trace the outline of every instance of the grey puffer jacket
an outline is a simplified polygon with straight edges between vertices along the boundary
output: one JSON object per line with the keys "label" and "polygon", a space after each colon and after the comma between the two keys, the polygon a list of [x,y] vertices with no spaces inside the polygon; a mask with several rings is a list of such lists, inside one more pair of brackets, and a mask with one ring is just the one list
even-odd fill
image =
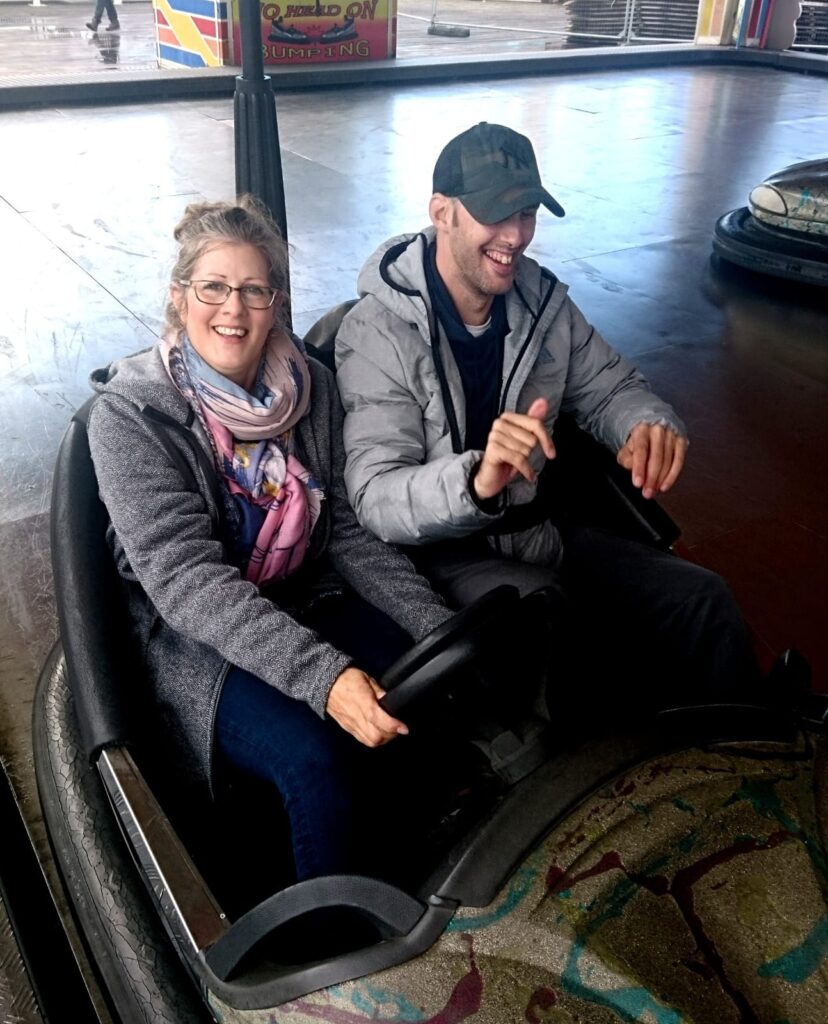
{"label": "grey puffer jacket", "polygon": [[[429,301],[423,262],[434,232],[430,227],[420,234],[397,236],[380,247],[365,264],[357,281],[360,299],[344,319],[336,339],[337,381],[345,409],[346,487],[360,522],[385,541],[415,545],[461,538],[496,525],[511,505],[524,505],[533,499],[537,487],[520,476],[507,487],[501,509],[495,515],[483,510],[472,500],[468,476],[483,454],[464,447],[465,403],[459,371]],[[574,414],[578,424],[615,452],[622,447],[634,426],[641,422],[663,424],[684,435],[684,427],[671,408],[651,393],[642,375],[604,341],[567,296],[567,286],[525,255],[519,261],[513,288],[506,294],[507,333],[500,393],[500,411],[525,412],[537,397],[547,398],[551,408],[545,425],[550,433],[560,410]],[[489,537],[491,546],[506,556],[540,564],[555,564],[560,557],[560,536],[548,519],[520,532]],[[543,469],[544,454],[537,449],[532,460],[536,471]],[[443,386],[436,365],[440,359],[444,368]]]}
{"label": "grey puffer jacket", "polygon": [[[323,715],[331,685],[352,659],[321,640],[265,596],[230,562],[221,537],[221,509],[210,443],[193,412],[169,379],[157,347],[122,359],[92,374],[92,386],[99,393],[88,422],[89,441],[101,495],[111,517],[109,540],[121,575],[130,582],[130,611],[149,681],[162,712],[190,758],[189,773],[192,778],[210,781],[215,711],[229,664],[242,667]],[[363,530],[356,521],[342,482],[341,410],[332,373],[310,357],[311,408],[296,427],[297,457],[321,483],[326,493],[303,568],[326,555],[327,562],[357,593],[390,616],[416,640],[447,619],[451,613],[404,556]]]}

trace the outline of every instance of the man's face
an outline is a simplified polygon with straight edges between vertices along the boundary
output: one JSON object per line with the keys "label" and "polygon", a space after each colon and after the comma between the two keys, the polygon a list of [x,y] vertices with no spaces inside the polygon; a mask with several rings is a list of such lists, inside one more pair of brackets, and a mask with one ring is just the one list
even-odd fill
{"label": "man's face", "polygon": [[438,235],[437,263],[439,271],[460,312],[465,300],[489,306],[493,296],[506,293],[512,287],[518,259],[533,239],[536,225],[537,207],[525,209],[500,222],[486,225],[476,221],[459,201],[437,196],[432,199],[431,213]]}

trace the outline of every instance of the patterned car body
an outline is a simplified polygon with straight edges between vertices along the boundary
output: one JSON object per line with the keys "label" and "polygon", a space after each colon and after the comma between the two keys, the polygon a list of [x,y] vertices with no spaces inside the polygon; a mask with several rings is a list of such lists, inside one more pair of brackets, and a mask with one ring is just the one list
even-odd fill
{"label": "patterned car body", "polygon": [[749,196],[750,211],[757,220],[787,230],[828,237],[828,159],[822,159],[792,165],[771,176],[752,190]]}
{"label": "patterned car body", "polygon": [[271,1010],[236,1010],[209,995],[212,1012],[225,1024],[368,1024],[459,1024],[462,1020],[485,1024],[641,1021],[656,1024],[823,1023],[828,1017],[828,864],[826,852],[828,742],[801,740],[795,747],[749,745],[689,750],[648,761],[609,784],[565,818],[511,876],[489,906],[460,908],[441,938],[421,957],[377,974],[313,993]]}

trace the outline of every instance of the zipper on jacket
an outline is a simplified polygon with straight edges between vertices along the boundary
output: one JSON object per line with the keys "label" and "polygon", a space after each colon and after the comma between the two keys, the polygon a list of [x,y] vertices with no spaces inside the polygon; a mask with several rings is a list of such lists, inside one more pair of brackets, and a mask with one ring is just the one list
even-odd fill
{"label": "zipper on jacket", "polygon": [[452,443],[452,449],[455,454],[463,454],[462,441],[455,408],[451,396],[440,346],[439,332],[434,311],[431,305],[419,290],[405,287],[392,280],[387,269],[408,247],[420,238],[424,244],[424,259],[428,258],[427,253],[428,249],[426,237],[420,233],[412,238],[397,244],[386,251],[381,260],[379,270],[381,279],[391,289],[411,297],[419,298],[423,303],[426,313],[432,356],[449,427]]}
{"label": "zipper on jacket", "polygon": [[[499,415],[505,412],[506,398],[519,366],[528,349],[541,318],[552,297],[557,279],[554,275],[547,275],[546,271],[542,269],[543,276],[551,278],[549,287],[533,320],[532,325],[512,367],[507,380],[503,386],[499,408]],[[502,538],[500,534],[494,534],[492,538],[496,551],[500,556],[504,555]],[[526,308],[531,314],[531,308],[516,283],[515,291]],[[505,494],[505,503],[504,516],[510,507],[508,487]]]}
{"label": "zipper on jacket", "polygon": [[[503,388],[499,410],[501,415],[505,410],[506,398],[519,366],[532,340],[538,324],[552,297],[557,279],[554,275],[548,275],[551,279],[549,287],[534,318],[532,325],[513,365],[508,378]],[[519,288],[515,284],[515,290],[524,305],[531,314],[531,309]],[[544,276],[547,276],[544,270]]]}
{"label": "zipper on jacket", "polygon": [[439,328],[433,308],[426,303],[429,330],[431,335],[431,350],[449,425],[452,442],[452,447],[455,454],[463,454],[462,442],[456,413],[451,396],[443,361],[439,336]]}

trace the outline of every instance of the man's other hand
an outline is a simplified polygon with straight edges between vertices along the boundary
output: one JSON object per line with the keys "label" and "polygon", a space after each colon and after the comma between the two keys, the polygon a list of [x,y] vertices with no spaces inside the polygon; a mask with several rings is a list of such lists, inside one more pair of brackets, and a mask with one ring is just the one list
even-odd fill
{"label": "man's other hand", "polygon": [[665,493],[672,487],[682,470],[688,445],[688,441],[670,429],[655,424],[639,423],[631,432],[626,443],[617,454],[617,461],[624,468],[630,470],[634,486],[642,489],[643,496],[648,499],[659,493]]}
{"label": "man's other hand", "polygon": [[544,420],[549,410],[547,399],[539,398],[532,403],[526,414],[504,413],[493,422],[479,469],[473,480],[473,487],[478,498],[482,500],[491,499],[500,493],[510,481],[520,474],[533,483],[537,477],[529,462],[529,457],[536,447],[540,446],[548,460],[555,457],[555,448],[544,426]]}

